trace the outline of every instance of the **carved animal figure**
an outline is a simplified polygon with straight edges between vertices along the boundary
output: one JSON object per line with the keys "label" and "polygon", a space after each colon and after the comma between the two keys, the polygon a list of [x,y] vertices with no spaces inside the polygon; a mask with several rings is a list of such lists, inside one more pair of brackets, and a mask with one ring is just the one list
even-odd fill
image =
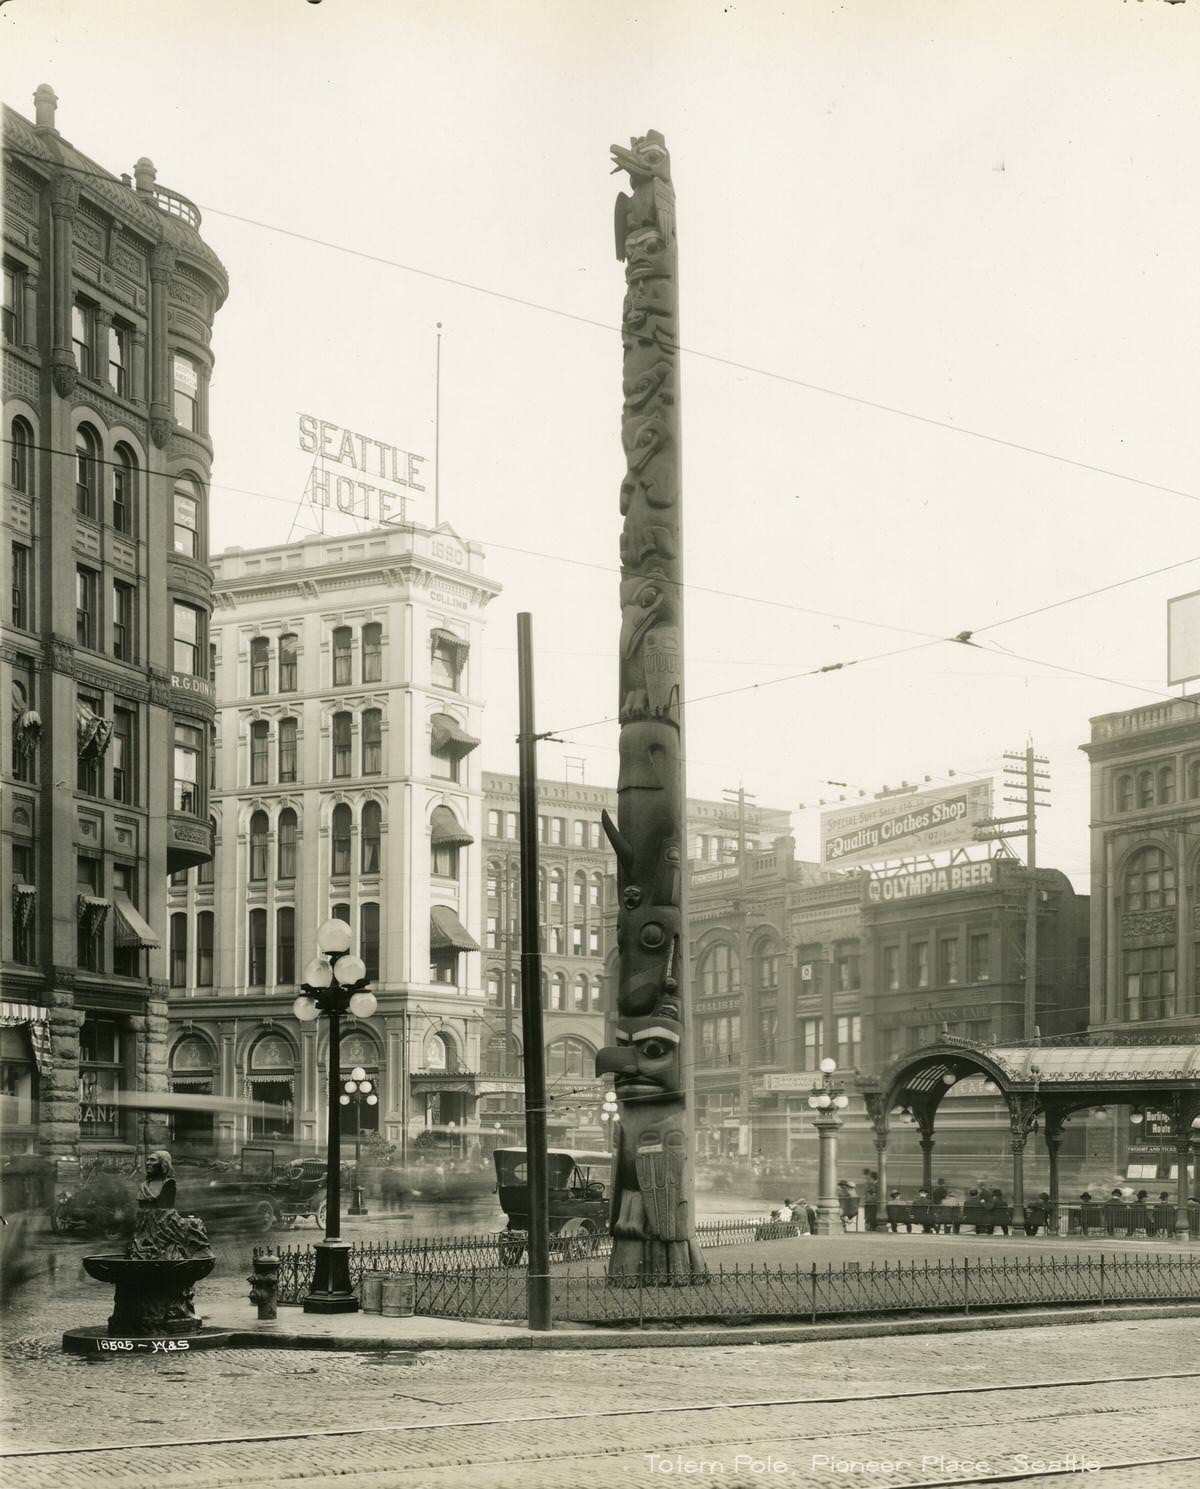
{"label": "carved animal figure", "polygon": [[670,173],[670,158],[663,136],[653,129],[644,136],[631,138],[629,149],[614,144],[611,148],[615,171],[628,171],[633,189],[632,195],[618,194],[615,217],[616,257],[625,261],[627,239],[634,233],[645,228],[656,228],[665,243],[673,243],[675,234],[674,193]]}

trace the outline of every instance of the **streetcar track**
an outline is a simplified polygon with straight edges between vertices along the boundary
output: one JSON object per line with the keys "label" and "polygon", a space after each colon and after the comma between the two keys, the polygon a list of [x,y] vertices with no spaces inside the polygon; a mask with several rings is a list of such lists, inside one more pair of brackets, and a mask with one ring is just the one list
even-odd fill
{"label": "streetcar track", "polygon": [[[0,1460],[25,1460],[199,1447],[216,1447],[357,1437],[361,1438],[444,1429],[463,1429],[684,1414],[807,1406],[834,1406],[876,1401],[904,1401],[912,1399],[1068,1389],[1105,1384],[1131,1384],[1200,1378],[1200,1370],[1129,1376],[936,1387],[904,1391],[881,1391],[839,1396],[815,1396],[608,1408],[601,1410],[468,1418],[449,1418],[416,1422],[308,1429],[219,1437],[157,1440],[96,1445],[0,1450]],[[964,1486],[963,1479],[928,1481],[928,1489],[945,1482]],[[1178,1459],[1146,1460],[1147,1464],[1154,1462],[1192,1461],[1196,1454]],[[926,1481],[905,1485],[905,1489],[926,1489]],[[1003,1477],[1015,1479],[1045,1476],[1017,1473]],[[1050,1412],[1049,1417],[1067,1414]]]}

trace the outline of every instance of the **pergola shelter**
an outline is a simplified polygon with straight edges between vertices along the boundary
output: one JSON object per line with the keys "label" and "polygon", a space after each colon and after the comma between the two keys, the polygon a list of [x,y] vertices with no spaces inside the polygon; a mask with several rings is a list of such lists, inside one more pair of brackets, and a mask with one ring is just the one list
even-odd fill
{"label": "pergola shelter", "polygon": [[1188,1227],[1188,1155],[1194,1140],[1200,1139],[1200,1044],[1189,1041],[1136,1042],[1082,1037],[995,1046],[986,1045],[943,1032],[936,1043],[904,1054],[879,1076],[858,1081],[875,1134],[880,1193],[885,1195],[889,1122],[901,1113],[911,1116],[919,1132],[924,1187],[932,1190],[936,1119],[941,1102],[955,1085],[967,1077],[983,1077],[1005,1101],[1009,1115],[1013,1207],[1018,1213],[1024,1202],[1024,1150],[1031,1135],[1040,1128],[1047,1147],[1051,1202],[1059,1204],[1058,1159],[1064,1124],[1073,1112],[1101,1106],[1126,1105],[1168,1113],[1178,1161],[1175,1231],[1186,1234]]}

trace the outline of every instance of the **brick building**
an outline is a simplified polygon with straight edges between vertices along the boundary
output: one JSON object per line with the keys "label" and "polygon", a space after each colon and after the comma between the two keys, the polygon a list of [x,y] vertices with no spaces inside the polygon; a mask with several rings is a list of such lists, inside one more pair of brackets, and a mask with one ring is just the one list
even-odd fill
{"label": "brick building", "polygon": [[209,860],[212,850],[207,797],[209,743],[214,714],[207,647],[212,581],[207,562],[209,476],[213,452],[208,417],[212,325],[229,289],[225,270],[200,233],[200,212],[186,198],[157,184],[153,163],[139,159],[132,177],[112,175],[59,133],[54,92],[44,84],[35,94],[35,119],[4,110],[4,502],[2,559],[10,598],[0,633],[2,684],[13,705],[3,764],[3,1040],[4,1143],[10,1175],[22,1151],[69,1159],[132,1156],[136,1143],[155,1136],[116,1095],[165,1088],[166,962],[162,891],[168,873]]}

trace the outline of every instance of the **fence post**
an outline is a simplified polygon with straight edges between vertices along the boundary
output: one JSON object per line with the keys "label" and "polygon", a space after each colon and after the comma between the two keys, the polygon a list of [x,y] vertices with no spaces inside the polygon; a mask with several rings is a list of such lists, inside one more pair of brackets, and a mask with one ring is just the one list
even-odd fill
{"label": "fence post", "polygon": [[638,1321],[639,1329],[644,1328],[644,1298],[642,1274],[639,1271],[638,1278]]}
{"label": "fence post", "polygon": [[811,1267],[811,1322],[815,1324],[817,1316],[817,1267],[814,1261]]}
{"label": "fence post", "polygon": [[964,1314],[969,1314],[969,1257],[963,1257],[963,1283],[964,1305]]}
{"label": "fence post", "polygon": [[1100,1263],[1099,1303],[1102,1308],[1105,1303],[1105,1260],[1103,1252],[1100,1256]]}

